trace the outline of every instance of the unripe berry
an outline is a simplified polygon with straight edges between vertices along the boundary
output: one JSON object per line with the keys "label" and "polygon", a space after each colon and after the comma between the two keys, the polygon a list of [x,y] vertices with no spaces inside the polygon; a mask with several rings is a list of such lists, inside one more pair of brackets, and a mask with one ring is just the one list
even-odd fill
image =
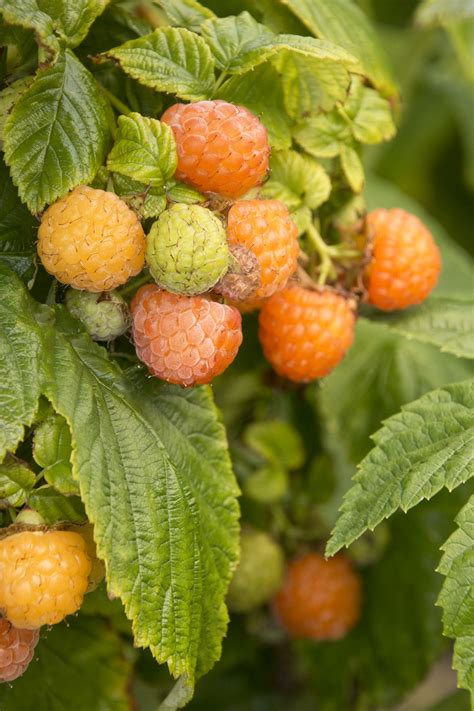
{"label": "unripe berry", "polygon": [[200,294],[211,289],[227,270],[229,263],[229,251],[225,230],[221,221],[209,210],[198,205],[175,204],[160,215],[153,225],[147,238],[147,253],[146,258],[152,274],[157,284],[168,291],[181,294],[192,295]]}
{"label": "unripe berry", "polygon": [[259,318],[259,337],[266,358],[278,374],[296,382],[306,382],[327,375],[342,359],[353,341],[355,318],[353,306],[347,299],[330,289],[324,289],[319,291],[306,289],[296,284],[292,284],[285,289],[275,294],[262,305]]}
{"label": "unripe berry", "polygon": [[309,553],[289,564],[282,588],[274,598],[273,607],[276,617],[292,638],[308,638],[316,640],[334,640],[342,638],[357,622],[360,616],[361,598],[361,579],[347,557],[341,554],[327,560],[323,556],[316,553]]}
{"label": "unripe berry", "polygon": [[5,682],[12,682],[23,674],[31,661],[33,657],[34,651],[39,638],[39,634],[38,630],[21,629],[14,626],[6,619],[0,617],[0,683]]}
{"label": "unripe berry", "polygon": [[266,129],[256,116],[245,108],[221,100],[201,101],[189,104],[176,104],[167,109],[160,119],[171,126],[176,140],[178,155],[178,167],[175,177],[190,184],[202,192],[213,192],[228,197],[238,197],[262,182],[267,172],[270,149]]}
{"label": "unripe berry", "polygon": [[367,227],[373,239],[373,255],[366,272],[369,302],[378,308],[387,311],[402,309],[418,304],[425,300],[436,284],[441,270],[441,256],[431,234],[417,217],[401,209],[395,208],[390,210],[378,209],[367,214]]}
{"label": "unripe berry", "polygon": [[0,540],[0,608],[8,620],[17,627],[28,629],[36,629],[43,625],[56,624],[79,609],[88,586],[88,577],[91,569],[91,565],[83,538],[76,532],[58,531],[25,531],[11,535]]}
{"label": "unripe berry", "polygon": [[102,341],[108,341],[118,337],[126,331],[130,324],[130,314],[126,301],[115,291],[105,292],[101,294],[77,290],[72,288],[67,291],[65,298],[66,307],[74,317],[81,321],[89,335],[95,340]]}
{"label": "unripe berry", "polygon": [[79,186],[66,196],[53,204],[44,212],[38,232],[38,253],[46,270],[60,281],[86,291],[97,292],[107,291],[124,283],[143,269],[145,253],[145,236],[137,216],[117,195],[85,186]]}
{"label": "unripe berry", "polygon": [[266,298],[285,287],[289,279],[296,270],[299,251],[299,245],[297,239],[298,230],[295,224],[291,219],[287,207],[278,200],[257,200],[240,201],[234,204],[229,211],[228,218],[227,232],[230,244],[241,244],[253,252],[260,264],[260,285],[252,297],[254,299]]}
{"label": "unripe berry", "polygon": [[138,291],[131,304],[133,319],[133,335],[138,356],[148,367],[152,374],[164,380],[184,386],[207,383],[225,370],[235,357],[242,340],[241,317],[236,308],[215,302],[204,296],[187,297],[169,293],[149,284]]}
{"label": "unripe berry", "polygon": [[244,529],[241,534],[240,547],[240,561],[232,579],[228,592],[227,601],[230,610],[237,612],[247,612],[269,601],[280,587],[283,579],[285,561],[283,552],[279,545],[265,532],[251,529]]}

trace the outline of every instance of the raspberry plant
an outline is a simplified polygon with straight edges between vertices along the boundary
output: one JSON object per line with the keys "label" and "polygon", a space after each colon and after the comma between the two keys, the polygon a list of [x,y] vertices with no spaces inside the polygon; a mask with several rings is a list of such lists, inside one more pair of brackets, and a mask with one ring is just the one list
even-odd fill
{"label": "raspberry plant", "polygon": [[[427,101],[420,145],[411,145],[405,116],[420,113],[412,78],[397,84],[367,2],[350,0],[66,0],[62,3],[0,0],[0,613],[0,682],[0,709],[61,709],[183,708],[330,710],[392,708],[417,685],[450,643],[460,691],[452,702],[464,710],[474,689],[472,435],[474,426],[472,266],[465,251],[414,201],[373,173],[374,165],[409,187],[414,174],[424,186],[422,146],[433,152],[433,106]],[[414,18],[430,50],[410,61],[447,100],[472,154],[465,97],[474,82],[468,48],[473,19],[468,3],[423,0]],[[465,168],[465,181],[473,185],[472,160]]]}

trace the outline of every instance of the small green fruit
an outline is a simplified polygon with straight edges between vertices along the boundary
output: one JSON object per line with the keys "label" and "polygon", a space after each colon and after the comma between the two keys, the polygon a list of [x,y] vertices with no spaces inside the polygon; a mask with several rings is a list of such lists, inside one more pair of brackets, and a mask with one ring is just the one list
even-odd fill
{"label": "small green fruit", "polygon": [[101,293],[95,293],[71,289],[66,292],[65,302],[70,313],[84,325],[85,329],[94,340],[103,341],[111,340],[123,334],[130,325],[130,313],[126,302],[117,292],[113,291]]}
{"label": "small green fruit", "polygon": [[209,210],[198,205],[175,204],[160,215],[153,225],[147,238],[147,262],[154,278],[159,286],[171,292],[188,295],[201,294],[211,289],[227,271],[230,257],[225,230],[220,220]]}
{"label": "small green fruit", "polygon": [[235,612],[248,612],[269,601],[275,594],[281,586],[283,579],[285,560],[282,549],[267,533],[250,529],[244,529],[241,535],[241,555],[239,564],[235,572],[228,591],[227,602],[229,609]]}

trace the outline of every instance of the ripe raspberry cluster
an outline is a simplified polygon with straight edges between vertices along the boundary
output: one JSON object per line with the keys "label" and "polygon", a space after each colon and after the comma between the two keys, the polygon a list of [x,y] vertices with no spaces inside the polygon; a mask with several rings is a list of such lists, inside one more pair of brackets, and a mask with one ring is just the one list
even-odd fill
{"label": "ripe raspberry cluster", "polygon": [[[285,205],[277,199],[241,198],[249,190],[258,188],[267,175],[270,151],[266,128],[248,109],[219,100],[172,105],[160,118],[173,130],[178,154],[176,177],[206,194],[205,204],[172,204],[150,225],[146,236],[138,216],[115,194],[81,185],[45,210],[38,233],[38,252],[45,268],[59,280],[72,287],[65,298],[67,307],[95,340],[110,340],[124,333],[130,323],[137,354],[154,376],[185,387],[210,382],[234,360],[242,340],[240,313],[261,309],[259,335],[265,357],[279,375],[299,383],[326,376],[341,360],[353,341],[356,316],[356,298],[339,287],[317,286],[307,274],[300,279],[298,230]],[[368,302],[384,311],[403,308],[422,302],[436,284],[441,265],[439,252],[430,233],[416,217],[398,209],[372,211],[366,218],[366,237],[372,256],[363,274]],[[129,315],[127,305],[114,289],[146,268],[156,284],[137,291]]]}

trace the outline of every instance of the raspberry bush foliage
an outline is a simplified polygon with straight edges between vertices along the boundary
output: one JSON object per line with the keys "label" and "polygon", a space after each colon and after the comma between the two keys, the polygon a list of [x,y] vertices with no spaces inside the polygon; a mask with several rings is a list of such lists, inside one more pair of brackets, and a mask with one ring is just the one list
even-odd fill
{"label": "raspberry bush foliage", "polygon": [[[474,420],[472,264],[464,247],[461,194],[474,184],[468,96],[474,81],[468,52],[474,18],[468,3],[434,0],[404,4],[345,0],[89,0],[0,0],[0,710],[125,709],[289,709],[294,711],[392,708],[411,693],[443,654],[451,654],[460,690],[440,708],[467,709],[474,690],[473,440]],[[453,187],[434,181],[436,145],[445,141],[439,165],[456,165]],[[396,77],[389,56],[412,67],[410,76]],[[433,207],[440,222],[400,188]],[[450,223],[457,239],[449,237],[439,222]]]}

